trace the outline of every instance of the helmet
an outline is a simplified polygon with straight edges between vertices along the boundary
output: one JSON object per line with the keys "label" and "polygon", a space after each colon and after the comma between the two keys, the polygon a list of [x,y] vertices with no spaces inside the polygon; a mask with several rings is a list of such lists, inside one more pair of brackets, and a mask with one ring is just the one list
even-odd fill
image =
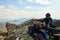
{"label": "helmet", "polygon": [[47,17],[51,16],[50,13],[47,13],[46,16]]}

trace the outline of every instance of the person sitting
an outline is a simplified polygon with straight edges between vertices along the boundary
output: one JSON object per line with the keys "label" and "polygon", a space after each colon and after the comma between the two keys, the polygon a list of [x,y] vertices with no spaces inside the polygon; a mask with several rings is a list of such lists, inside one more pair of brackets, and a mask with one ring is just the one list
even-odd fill
{"label": "person sitting", "polygon": [[[28,27],[29,35],[33,37],[34,39],[34,33],[40,33],[45,37],[43,38],[48,39],[47,35],[48,37],[48,33],[47,33],[44,28],[45,26],[45,22],[41,21],[37,21],[37,23],[32,26],[30,26]],[[42,29],[44,30],[41,30]]]}

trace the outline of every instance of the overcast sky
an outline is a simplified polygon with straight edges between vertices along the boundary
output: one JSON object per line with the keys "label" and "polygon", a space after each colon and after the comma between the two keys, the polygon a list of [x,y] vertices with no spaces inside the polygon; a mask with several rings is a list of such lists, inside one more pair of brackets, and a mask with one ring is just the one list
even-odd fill
{"label": "overcast sky", "polygon": [[10,20],[22,18],[44,18],[46,13],[48,12],[51,13],[52,17],[52,18],[56,19],[60,19],[60,0],[0,0],[0,19],[9,19]]}

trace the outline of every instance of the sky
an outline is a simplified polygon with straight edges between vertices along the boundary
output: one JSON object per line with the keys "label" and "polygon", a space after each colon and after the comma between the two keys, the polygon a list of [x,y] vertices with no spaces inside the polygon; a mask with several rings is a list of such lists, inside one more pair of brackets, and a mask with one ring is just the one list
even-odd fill
{"label": "sky", "polygon": [[54,19],[60,19],[60,0],[0,0],[0,19],[7,19],[11,20],[23,18],[44,18],[46,13],[49,13],[47,12],[51,13],[51,17]]}

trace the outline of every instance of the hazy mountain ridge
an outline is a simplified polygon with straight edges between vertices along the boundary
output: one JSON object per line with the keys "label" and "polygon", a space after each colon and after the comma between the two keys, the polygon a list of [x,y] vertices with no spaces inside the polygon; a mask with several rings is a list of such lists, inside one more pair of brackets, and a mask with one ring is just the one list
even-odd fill
{"label": "hazy mountain ridge", "polygon": [[21,18],[23,19],[17,19],[9,21],[11,23],[13,23],[18,24],[23,23],[30,20],[31,19],[25,18]]}

